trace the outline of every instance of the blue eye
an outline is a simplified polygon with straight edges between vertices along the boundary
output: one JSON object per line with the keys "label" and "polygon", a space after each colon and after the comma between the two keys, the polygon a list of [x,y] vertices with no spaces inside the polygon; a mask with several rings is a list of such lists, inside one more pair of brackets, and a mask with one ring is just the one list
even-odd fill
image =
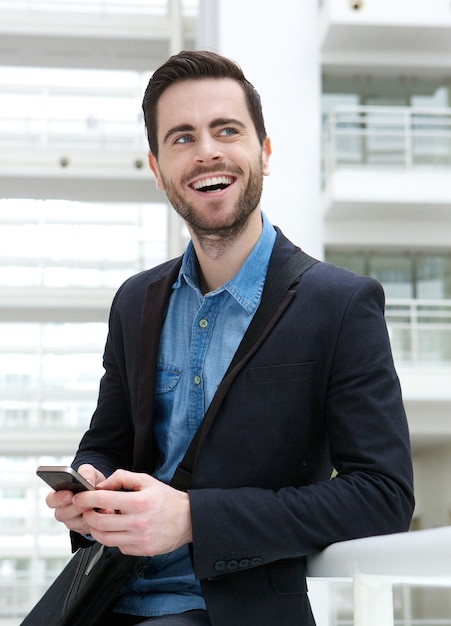
{"label": "blue eye", "polygon": [[229,127],[228,127],[221,130],[220,135],[227,136],[231,136],[237,134],[238,132],[235,128]]}
{"label": "blue eye", "polygon": [[192,137],[189,135],[183,135],[179,137],[174,141],[175,144],[179,144],[188,143],[193,141]]}

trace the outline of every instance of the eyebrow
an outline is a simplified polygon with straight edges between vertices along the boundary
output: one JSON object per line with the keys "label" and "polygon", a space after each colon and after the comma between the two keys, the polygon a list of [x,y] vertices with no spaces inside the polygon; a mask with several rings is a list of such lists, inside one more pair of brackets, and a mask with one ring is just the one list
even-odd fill
{"label": "eyebrow", "polygon": [[[234,125],[241,127],[239,128],[245,129],[245,124],[242,122],[234,118],[218,118],[211,121],[208,128],[213,129],[221,126]],[[163,139],[163,143],[166,144],[170,137],[175,134],[180,133],[187,132],[191,132],[195,131],[195,127],[189,124],[181,124],[175,126],[168,130]]]}

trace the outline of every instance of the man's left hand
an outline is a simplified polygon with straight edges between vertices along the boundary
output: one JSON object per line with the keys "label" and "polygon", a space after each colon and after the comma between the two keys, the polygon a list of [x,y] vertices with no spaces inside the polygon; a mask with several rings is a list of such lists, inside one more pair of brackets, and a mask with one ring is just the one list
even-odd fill
{"label": "man's left hand", "polygon": [[107,546],[116,546],[125,554],[140,556],[152,556],[169,552],[192,541],[192,532],[189,497],[187,493],[179,491],[146,474],[136,473],[123,470],[118,470],[107,479],[97,485],[96,491],[87,491],[76,494],[73,499],[74,506],[82,515],[93,538]]}

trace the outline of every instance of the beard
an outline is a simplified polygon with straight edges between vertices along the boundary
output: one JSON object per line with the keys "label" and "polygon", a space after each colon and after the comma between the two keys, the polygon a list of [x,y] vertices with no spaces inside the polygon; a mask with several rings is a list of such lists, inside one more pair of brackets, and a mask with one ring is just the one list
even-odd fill
{"label": "beard", "polygon": [[[232,209],[225,217],[223,216],[224,200],[211,200],[207,214],[200,212],[193,203],[188,202],[179,191],[173,182],[163,179],[166,193],[171,204],[200,242],[210,240],[213,235],[215,240],[225,243],[233,241],[245,228],[251,215],[258,206],[261,198],[263,185],[263,166],[259,162],[250,172],[248,181]],[[192,173],[184,179],[188,180],[205,173],[210,175],[215,173],[215,168],[209,168],[207,172],[201,171]],[[241,170],[224,170],[224,166],[216,167],[217,171],[232,174],[242,174]]]}

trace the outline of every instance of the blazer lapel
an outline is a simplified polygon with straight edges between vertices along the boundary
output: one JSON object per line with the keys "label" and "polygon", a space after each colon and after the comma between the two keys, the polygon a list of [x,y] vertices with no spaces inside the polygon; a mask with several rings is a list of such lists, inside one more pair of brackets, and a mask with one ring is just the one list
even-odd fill
{"label": "blazer lapel", "polygon": [[204,442],[210,428],[225,396],[236,377],[251,358],[259,349],[274,327],[292,300],[295,296],[295,290],[288,290],[284,297],[252,348],[247,353],[235,366],[221,382],[210,404],[204,417],[204,421],[196,452],[194,463],[194,468],[197,461],[200,450]]}
{"label": "blazer lapel", "polygon": [[150,450],[153,450],[153,415],[156,368],[159,345],[159,340],[172,287],[177,277],[181,264],[181,258],[174,260],[172,268],[166,274],[148,285],[141,318],[139,333],[139,368],[138,383],[137,416],[135,426],[135,442],[134,465],[135,471],[143,471],[149,467],[149,458]]}
{"label": "blazer lapel", "polygon": [[[204,417],[204,423],[196,452],[194,463],[194,468],[198,457],[201,447],[204,442],[210,428],[224,398],[234,380],[249,360],[259,349],[289,305],[292,300],[295,296],[295,290],[291,289],[287,292],[256,342],[248,353],[236,365],[222,381],[217,390]],[[275,243],[268,267],[266,279],[266,283],[272,280],[282,266],[298,249],[282,233],[279,228],[275,227],[277,234]]]}

